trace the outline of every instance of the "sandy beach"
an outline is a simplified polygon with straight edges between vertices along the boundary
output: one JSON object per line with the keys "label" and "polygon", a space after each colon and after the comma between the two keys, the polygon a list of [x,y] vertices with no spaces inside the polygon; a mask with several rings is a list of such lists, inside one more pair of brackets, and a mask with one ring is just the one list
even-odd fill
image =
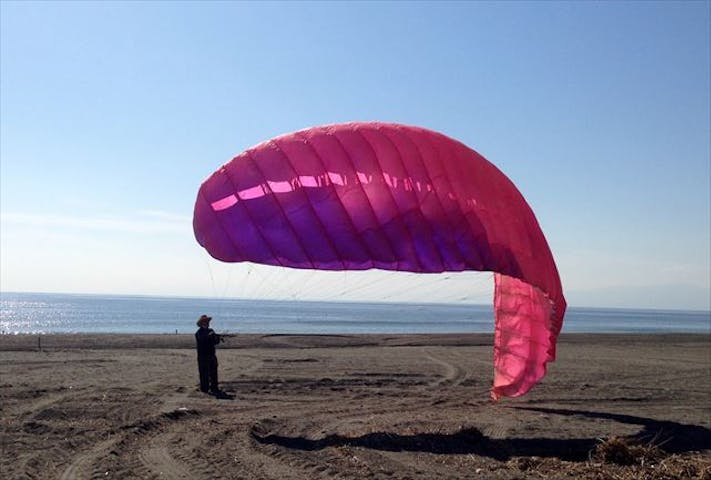
{"label": "sandy beach", "polygon": [[248,335],[229,338],[218,351],[222,399],[198,392],[194,339],[189,335],[0,335],[0,415],[2,423],[0,478],[90,478],[269,479],[384,478],[403,479],[468,478],[711,479],[711,340],[705,335],[562,335],[557,356],[544,381],[523,397],[491,403],[488,392],[492,378],[492,339],[490,335],[360,335],[338,336]]}

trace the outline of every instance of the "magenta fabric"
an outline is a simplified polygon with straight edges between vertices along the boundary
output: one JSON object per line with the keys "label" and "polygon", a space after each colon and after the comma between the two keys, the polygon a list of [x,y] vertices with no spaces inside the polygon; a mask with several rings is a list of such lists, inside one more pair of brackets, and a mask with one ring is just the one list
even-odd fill
{"label": "magenta fabric", "polygon": [[495,293],[494,398],[523,395],[545,375],[546,363],[555,359],[555,347],[566,307],[559,276],[550,250],[534,214],[513,183],[492,164],[465,145],[439,133],[417,127],[371,121],[315,127],[277,137],[245,151],[220,168],[201,185],[196,201],[193,222],[196,239],[214,258],[228,262],[245,261],[296,268],[338,270],[384,269],[427,273],[470,270],[495,272]]}

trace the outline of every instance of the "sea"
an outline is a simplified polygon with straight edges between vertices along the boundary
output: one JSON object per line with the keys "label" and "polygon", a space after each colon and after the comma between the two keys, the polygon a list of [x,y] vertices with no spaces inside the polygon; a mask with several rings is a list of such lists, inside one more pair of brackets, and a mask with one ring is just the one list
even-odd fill
{"label": "sea", "polygon": [[[196,328],[195,322],[202,313],[213,317],[212,327],[220,333],[300,334],[468,333],[493,333],[493,310],[491,305],[289,301],[234,299],[140,296],[30,293],[2,293],[0,297],[0,334],[96,333],[193,333]],[[611,333],[711,333],[711,311],[699,311],[588,308],[568,307],[562,332]]]}

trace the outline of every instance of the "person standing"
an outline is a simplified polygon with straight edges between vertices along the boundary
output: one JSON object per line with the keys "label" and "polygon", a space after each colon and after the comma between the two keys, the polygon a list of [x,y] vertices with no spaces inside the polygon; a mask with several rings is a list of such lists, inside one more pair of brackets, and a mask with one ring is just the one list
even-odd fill
{"label": "person standing", "polygon": [[201,315],[197,322],[199,329],[195,332],[199,376],[200,382],[200,390],[206,393],[219,394],[218,377],[218,364],[215,347],[221,340],[220,336],[209,327],[212,317],[205,315]]}

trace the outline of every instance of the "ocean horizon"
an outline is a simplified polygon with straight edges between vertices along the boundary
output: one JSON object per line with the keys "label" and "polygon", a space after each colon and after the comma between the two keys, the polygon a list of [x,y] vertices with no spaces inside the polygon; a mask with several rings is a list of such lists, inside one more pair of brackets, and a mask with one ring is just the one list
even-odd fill
{"label": "ocean horizon", "polygon": [[[212,315],[212,327],[223,333],[283,334],[494,333],[493,306],[476,304],[398,303],[311,301],[123,295],[0,292],[0,333],[5,334],[101,333],[192,333],[196,330],[195,320],[202,314]],[[711,311],[576,307],[568,307],[562,333],[711,333]]]}

